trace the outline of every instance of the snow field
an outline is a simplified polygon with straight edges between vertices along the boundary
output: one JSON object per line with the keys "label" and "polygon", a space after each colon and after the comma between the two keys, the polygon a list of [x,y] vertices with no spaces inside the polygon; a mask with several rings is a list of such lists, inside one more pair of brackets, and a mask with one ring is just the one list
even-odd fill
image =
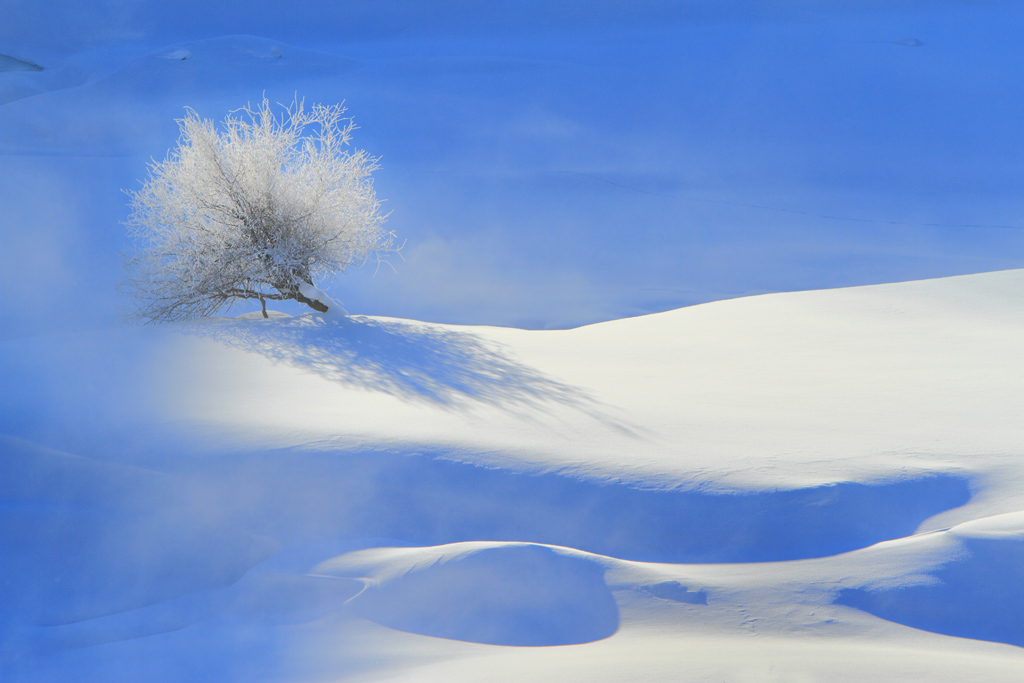
{"label": "snow field", "polygon": [[450,326],[363,317],[332,321],[309,317],[211,321],[194,326],[3,342],[4,436],[0,442],[4,617],[0,655],[15,681],[352,680],[766,680],[1017,681],[1024,667],[1019,568],[1024,560],[1021,443],[1024,272],[1011,271],[925,282],[755,297],[554,333]]}

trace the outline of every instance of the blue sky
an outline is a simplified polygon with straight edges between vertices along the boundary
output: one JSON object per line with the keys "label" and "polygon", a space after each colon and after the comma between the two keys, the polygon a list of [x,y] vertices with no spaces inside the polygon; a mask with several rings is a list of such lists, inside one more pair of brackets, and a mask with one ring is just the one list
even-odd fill
{"label": "blue sky", "polygon": [[[119,252],[125,246],[126,188],[137,187],[150,157],[162,158],[177,139],[174,119],[189,105],[210,119],[260,97],[346,103],[359,126],[354,143],[382,159],[376,181],[404,250],[391,268],[365,268],[338,279],[330,289],[352,312],[474,324],[564,327],[753,293],[887,282],[1024,266],[1022,94],[1024,7],[1001,2],[561,2],[318,2],[280,3],[8,2],[0,29],[0,52],[41,64],[43,72],[0,72],[0,230],[1,337],[119,325]],[[165,58],[180,48],[192,55],[185,61]]]}

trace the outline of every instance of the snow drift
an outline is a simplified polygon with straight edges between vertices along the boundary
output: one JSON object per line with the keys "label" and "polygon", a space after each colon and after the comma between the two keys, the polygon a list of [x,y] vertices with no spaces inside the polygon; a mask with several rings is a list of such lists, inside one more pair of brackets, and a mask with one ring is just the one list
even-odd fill
{"label": "snow drift", "polygon": [[3,569],[0,661],[12,681],[373,680],[650,680],[767,678],[1016,681],[1024,667],[1020,584],[1024,389],[1024,271],[871,287],[761,296],[562,331],[450,326],[381,318],[246,318],[1,342],[0,545]]}

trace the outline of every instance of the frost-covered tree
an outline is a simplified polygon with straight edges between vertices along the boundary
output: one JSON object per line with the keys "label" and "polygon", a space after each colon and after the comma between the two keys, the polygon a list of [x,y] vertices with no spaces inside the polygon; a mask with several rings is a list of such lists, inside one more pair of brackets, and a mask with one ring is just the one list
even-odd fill
{"label": "frost-covered tree", "polygon": [[370,176],[378,160],[348,147],[354,123],[343,115],[344,107],[315,105],[307,111],[299,100],[275,113],[266,97],[258,108],[247,107],[228,114],[219,130],[211,120],[203,120],[190,108],[178,122],[181,134],[177,147],[161,162],[153,162],[141,191],[130,191],[131,213],[127,225],[135,247],[126,257],[127,288],[136,303],[135,315],[148,322],[170,321],[213,315],[232,302],[247,299],[259,300],[266,317],[266,300],[296,300],[324,313],[332,303],[314,284],[392,248],[394,234],[382,228],[383,219]]}

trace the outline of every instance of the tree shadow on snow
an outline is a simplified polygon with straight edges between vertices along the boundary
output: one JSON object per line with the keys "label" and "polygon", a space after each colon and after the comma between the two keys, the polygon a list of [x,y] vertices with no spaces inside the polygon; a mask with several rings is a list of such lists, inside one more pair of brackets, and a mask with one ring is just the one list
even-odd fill
{"label": "tree shadow on snow", "polygon": [[501,406],[520,406],[551,402],[582,408],[594,408],[595,402],[580,389],[555,380],[532,368],[515,360],[502,347],[469,333],[423,323],[355,317],[335,319],[309,315],[292,317],[276,317],[268,320],[241,318],[221,321],[190,330],[234,347],[257,353],[278,362],[305,369],[333,381],[393,395],[403,399],[453,407],[468,400]]}

